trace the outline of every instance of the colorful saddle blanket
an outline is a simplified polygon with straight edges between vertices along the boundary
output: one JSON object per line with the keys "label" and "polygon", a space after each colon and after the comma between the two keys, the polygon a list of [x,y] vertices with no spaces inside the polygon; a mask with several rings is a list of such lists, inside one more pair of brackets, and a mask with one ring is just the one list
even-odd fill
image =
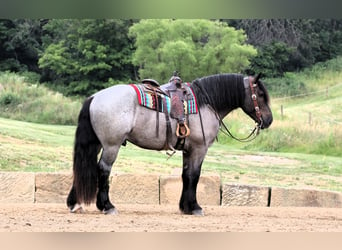
{"label": "colorful saddle blanket", "polygon": [[[160,91],[155,92],[149,88],[148,88],[143,84],[130,84],[136,92],[139,104],[150,109],[156,110],[159,109],[159,112],[165,112],[167,109],[167,113],[170,114],[172,106],[171,99],[170,97]],[[196,114],[198,111],[196,98],[193,92],[188,83],[186,84],[187,92],[187,96],[188,94],[187,100],[183,101],[184,113],[185,115],[190,114]],[[157,92],[157,95],[153,94]]]}

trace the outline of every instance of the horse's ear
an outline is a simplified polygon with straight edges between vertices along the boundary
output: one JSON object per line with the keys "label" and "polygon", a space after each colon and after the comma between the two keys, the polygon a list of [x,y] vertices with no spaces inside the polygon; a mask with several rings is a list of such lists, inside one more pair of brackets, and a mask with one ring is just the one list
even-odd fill
{"label": "horse's ear", "polygon": [[259,73],[255,78],[254,82],[256,85],[259,80],[261,76],[261,73]]}

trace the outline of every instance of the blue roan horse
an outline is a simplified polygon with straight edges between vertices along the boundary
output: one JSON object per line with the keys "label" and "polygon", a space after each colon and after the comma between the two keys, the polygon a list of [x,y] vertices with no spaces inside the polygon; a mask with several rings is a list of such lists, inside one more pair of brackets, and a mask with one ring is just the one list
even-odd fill
{"label": "blue roan horse", "polygon": [[[105,214],[116,214],[116,209],[109,199],[109,176],[121,145],[128,141],[145,149],[158,150],[165,150],[166,134],[166,118],[164,113],[159,113],[159,136],[156,136],[156,111],[138,105],[137,95],[134,89],[128,85],[116,85],[100,91],[85,100],[79,115],[75,138],[73,162],[73,185],[67,199],[67,205],[73,213],[81,208],[82,203],[88,205],[96,199],[96,207]],[[269,96],[259,77],[245,77],[239,74],[218,74],[201,78],[192,82],[190,86],[197,100],[199,112],[195,114],[189,115],[189,127],[191,131],[190,135],[185,139],[183,151],[183,168],[182,175],[183,187],[179,205],[180,210],[185,214],[203,215],[202,209],[196,200],[196,189],[200,176],[202,163],[209,147],[214,141],[217,135],[223,118],[234,109],[240,108],[257,123],[260,129],[268,128],[271,124],[273,119],[269,104]],[[171,145],[176,145],[177,141],[175,131],[177,124],[176,119],[170,119],[172,131]],[[102,152],[99,162],[97,158],[102,148]]]}

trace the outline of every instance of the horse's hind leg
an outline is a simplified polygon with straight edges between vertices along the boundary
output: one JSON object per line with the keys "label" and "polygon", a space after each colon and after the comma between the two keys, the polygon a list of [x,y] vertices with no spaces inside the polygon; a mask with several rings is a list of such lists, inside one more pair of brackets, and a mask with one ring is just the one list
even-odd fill
{"label": "horse's hind leg", "polygon": [[81,205],[77,203],[77,198],[76,191],[74,185],[73,185],[71,189],[67,198],[67,205],[72,213],[79,212],[77,211],[83,212],[83,209]]}
{"label": "horse's hind leg", "polygon": [[112,166],[117,156],[119,148],[119,146],[112,146],[103,150],[101,158],[99,162],[98,187],[98,191],[96,205],[99,210],[103,211],[103,213],[108,214],[115,214],[118,212],[117,211],[114,206],[110,201],[108,193],[109,193],[109,178]]}

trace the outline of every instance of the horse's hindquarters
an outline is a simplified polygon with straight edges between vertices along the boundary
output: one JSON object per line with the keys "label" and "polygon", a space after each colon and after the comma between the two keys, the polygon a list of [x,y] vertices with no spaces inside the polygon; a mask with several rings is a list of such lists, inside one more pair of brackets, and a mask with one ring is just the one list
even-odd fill
{"label": "horse's hindquarters", "polygon": [[137,103],[136,99],[136,95],[133,89],[126,85],[117,85],[101,91],[94,95],[93,101],[90,107],[91,122],[95,132],[97,135],[103,147],[116,145],[120,145],[125,141],[127,136],[133,128],[134,124]]}

